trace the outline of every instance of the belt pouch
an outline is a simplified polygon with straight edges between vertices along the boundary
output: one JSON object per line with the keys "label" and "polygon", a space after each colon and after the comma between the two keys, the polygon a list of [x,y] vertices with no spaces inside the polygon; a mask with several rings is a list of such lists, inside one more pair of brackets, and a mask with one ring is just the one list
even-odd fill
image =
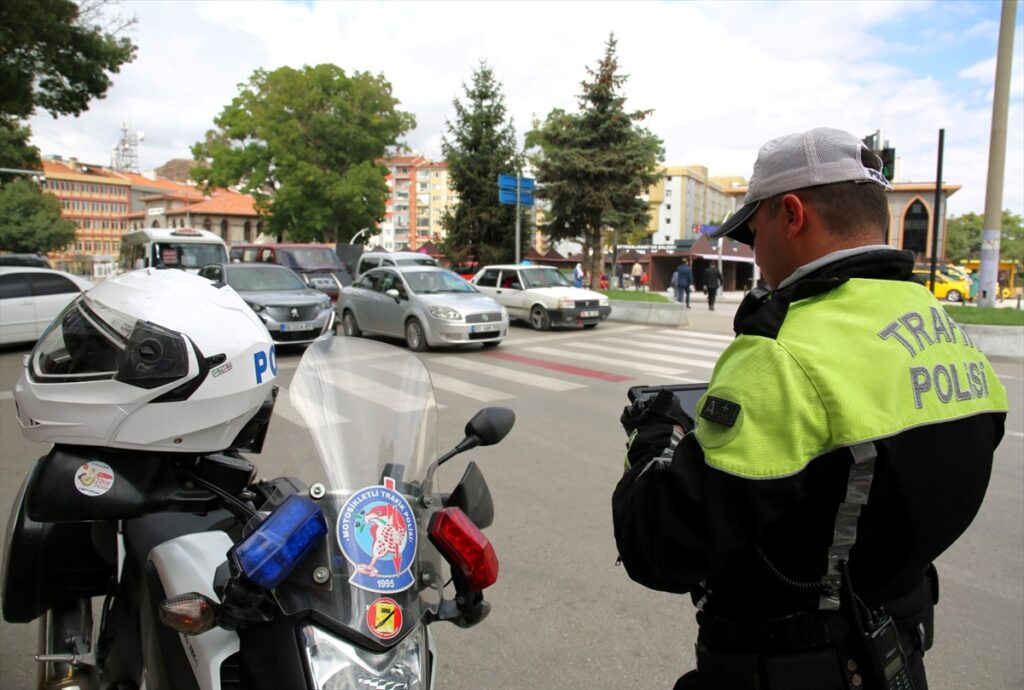
{"label": "belt pouch", "polygon": [[844,675],[841,670],[840,661],[837,649],[829,647],[792,653],[766,655],[761,658],[768,690],[843,690],[848,687]]}

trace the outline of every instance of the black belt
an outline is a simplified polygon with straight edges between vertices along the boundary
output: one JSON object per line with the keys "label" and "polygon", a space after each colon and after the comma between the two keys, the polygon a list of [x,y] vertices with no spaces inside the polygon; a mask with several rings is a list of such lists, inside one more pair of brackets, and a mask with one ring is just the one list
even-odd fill
{"label": "black belt", "polygon": [[[720,653],[759,654],[784,653],[821,646],[843,646],[851,631],[851,627],[844,613],[832,611],[799,612],[775,618],[746,620],[726,617],[700,610],[696,615],[700,630],[700,643],[708,649]],[[926,575],[919,584],[907,592],[884,602],[882,606],[892,617],[901,633],[909,634],[910,647],[925,651],[932,645],[933,606],[938,600],[938,583],[934,567],[930,566]]]}

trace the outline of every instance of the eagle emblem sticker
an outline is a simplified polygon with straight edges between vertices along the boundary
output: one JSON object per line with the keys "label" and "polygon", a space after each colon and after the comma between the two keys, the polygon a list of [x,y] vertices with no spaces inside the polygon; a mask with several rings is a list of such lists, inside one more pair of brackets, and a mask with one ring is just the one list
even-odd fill
{"label": "eagle emblem sticker", "polygon": [[339,515],[336,530],[339,545],[347,560],[352,564],[354,573],[348,581],[355,587],[377,593],[391,593],[403,591],[413,584],[414,578],[410,571],[416,554],[417,530],[412,508],[405,498],[395,490],[394,480],[386,477],[384,485],[366,487],[355,492],[345,503]]}

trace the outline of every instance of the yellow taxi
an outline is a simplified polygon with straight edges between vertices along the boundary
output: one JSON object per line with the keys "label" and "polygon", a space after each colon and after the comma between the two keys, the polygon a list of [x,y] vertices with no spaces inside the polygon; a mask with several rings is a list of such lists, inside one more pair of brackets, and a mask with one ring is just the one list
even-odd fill
{"label": "yellow taxi", "polygon": [[912,280],[929,288],[938,299],[953,302],[962,302],[970,293],[969,281],[960,276],[954,277],[937,270],[936,275],[936,284],[933,288],[930,282],[930,269],[920,268],[914,268]]}

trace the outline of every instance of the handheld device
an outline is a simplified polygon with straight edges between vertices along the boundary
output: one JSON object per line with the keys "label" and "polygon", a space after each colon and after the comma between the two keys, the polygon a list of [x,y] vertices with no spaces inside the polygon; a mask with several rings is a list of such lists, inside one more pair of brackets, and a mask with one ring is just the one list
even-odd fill
{"label": "handheld device", "polygon": [[675,396],[684,412],[692,419],[697,419],[697,404],[707,390],[708,383],[690,384],[644,385],[630,387],[627,392],[628,399],[632,402],[652,397],[662,390],[666,389],[671,391]]}

